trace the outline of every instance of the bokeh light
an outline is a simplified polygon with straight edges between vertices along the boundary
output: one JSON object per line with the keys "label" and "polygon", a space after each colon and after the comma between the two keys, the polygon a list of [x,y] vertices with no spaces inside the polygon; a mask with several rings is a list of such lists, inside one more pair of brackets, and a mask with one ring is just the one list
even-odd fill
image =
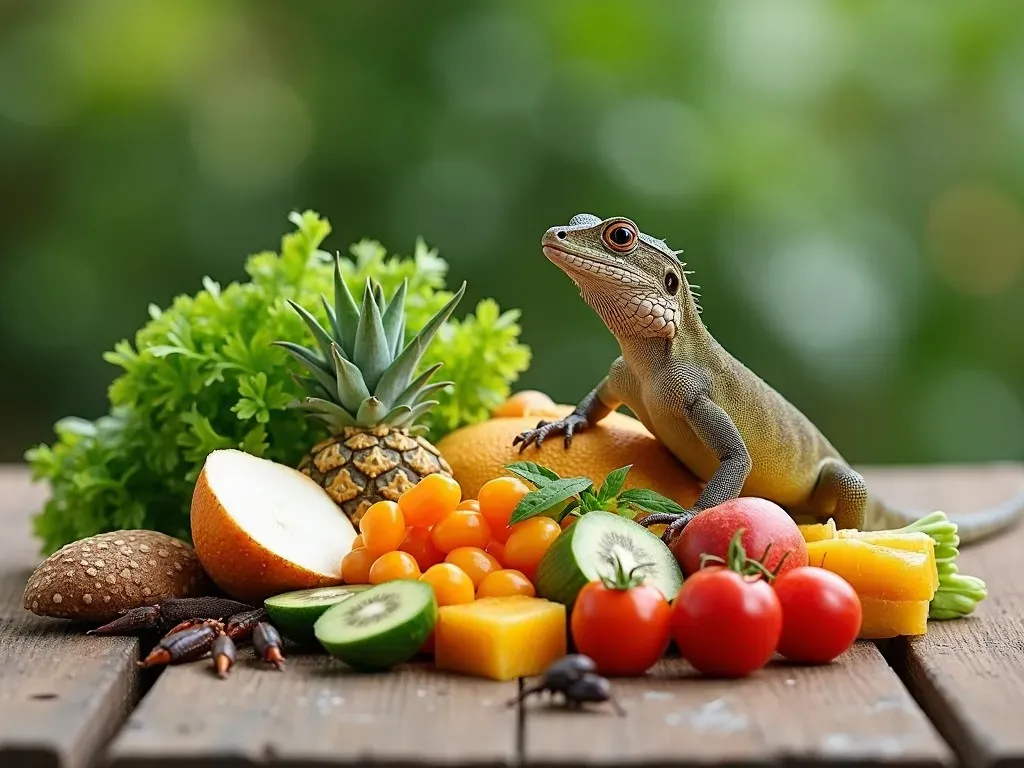
{"label": "bokeh light", "polygon": [[450,263],[452,280],[468,280],[467,305],[487,296],[522,312],[523,340],[533,348],[533,364],[518,386],[542,389],[561,402],[576,402],[601,379],[618,348],[568,279],[542,256],[538,242],[544,230],[580,212],[630,216],[646,231],[680,249],[702,287],[706,322],[721,343],[810,415],[852,461],[862,462],[1024,459],[1024,89],[1024,4],[1008,0],[866,3],[572,0],[519,3],[448,1],[417,4],[218,2],[132,3],[83,0],[64,4],[15,2],[0,14],[0,358],[14,375],[0,376],[0,460],[17,460],[64,415],[99,416],[113,370],[100,355],[146,320],[146,307],[198,289],[205,274],[223,283],[241,277],[245,255],[277,246],[291,210],[313,208],[332,220],[331,250],[369,236],[404,254],[420,234]]}

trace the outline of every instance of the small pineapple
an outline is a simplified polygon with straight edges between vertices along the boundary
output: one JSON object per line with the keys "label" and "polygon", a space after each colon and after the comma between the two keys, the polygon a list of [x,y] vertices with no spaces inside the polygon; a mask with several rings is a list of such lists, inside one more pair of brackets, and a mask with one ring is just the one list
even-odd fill
{"label": "small pineapple", "polygon": [[297,468],[318,482],[356,525],[370,505],[381,500],[397,501],[400,495],[427,475],[439,472],[451,477],[451,468],[437,449],[417,433],[423,428],[416,422],[438,402],[427,398],[452,382],[427,383],[440,366],[440,362],[415,376],[416,370],[434,335],[449,317],[465,292],[465,284],[404,348],[406,282],[401,285],[387,303],[380,285],[367,280],[360,308],[342,278],[339,259],[335,258],[335,304],[323,299],[330,330],[324,328],[306,309],[289,300],[311,331],[318,349],[310,349],[288,341],[275,342],[290,352],[312,375],[297,377],[308,394],[297,406],[330,425],[331,436],[311,448]]}

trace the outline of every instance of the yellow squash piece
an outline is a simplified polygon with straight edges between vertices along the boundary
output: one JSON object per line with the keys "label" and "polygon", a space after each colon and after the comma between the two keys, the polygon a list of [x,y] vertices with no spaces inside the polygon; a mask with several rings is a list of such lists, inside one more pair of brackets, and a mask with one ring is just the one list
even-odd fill
{"label": "yellow squash piece", "polygon": [[933,590],[937,590],[939,585],[935,557],[935,540],[924,532],[907,532],[903,533],[889,532],[866,532],[849,529],[842,529],[837,532],[838,539],[854,539],[878,546],[923,553],[928,557],[933,578]]}
{"label": "yellow squash piece", "polygon": [[898,601],[873,598],[861,598],[862,616],[862,623],[858,638],[863,639],[881,639],[907,635],[922,635],[926,633],[929,611],[929,600],[909,601]]}
{"label": "yellow squash piece", "polygon": [[799,525],[798,527],[806,542],[808,543],[833,539],[837,537],[837,529],[834,520],[830,519],[826,524],[809,524]]}
{"label": "yellow squash piece", "polygon": [[508,680],[521,677],[542,675],[549,665],[567,653],[566,609],[564,605],[538,598],[515,596],[496,598],[484,598],[468,603],[441,607],[434,632],[435,646],[435,665],[440,669],[497,680]]}
{"label": "yellow squash piece", "polygon": [[849,582],[861,598],[906,601],[930,601],[937,588],[934,560],[927,553],[879,545],[853,538],[839,538],[831,540],[812,542],[807,545],[809,564],[834,572]]}

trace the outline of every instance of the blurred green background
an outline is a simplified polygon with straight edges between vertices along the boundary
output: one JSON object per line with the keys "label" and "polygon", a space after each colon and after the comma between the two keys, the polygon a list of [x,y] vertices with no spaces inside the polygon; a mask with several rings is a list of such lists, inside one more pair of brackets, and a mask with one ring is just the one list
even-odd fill
{"label": "blurred green background", "polygon": [[541,232],[579,212],[630,216],[646,231],[681,249],[704,293],[705,322],[723,344],[815,419],[854,462],[965,461],[1024,457],[1024,3],[944,0],[918,3],[793,0],[709,2],[558,0],[510,2],[270,2],[83,0],[65,3],[0,2],[0,460],[18,461],[27,446],[52,439],[52,422],[68,413],[93,418],[106,411],[105,388],[116,372],[100,355],[145,322],[147,304],[198,290],[204,274],[223,282],[241,278],[246,254],[278,246],[292,209],[312,208],[332,220],[331,251],[368,236],[403,254],[420,234],[452,264],[451,280],[468,279],[467,309],[484,295],[523,310],[523,340],[534,348],[533,368],[518,383],[575,403],[604,373],[617,347],[569,281],[539,251]]}

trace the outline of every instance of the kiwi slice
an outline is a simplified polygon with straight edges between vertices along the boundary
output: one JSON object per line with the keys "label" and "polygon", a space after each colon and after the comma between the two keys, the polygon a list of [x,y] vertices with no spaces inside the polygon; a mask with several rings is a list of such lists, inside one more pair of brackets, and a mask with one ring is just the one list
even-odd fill
{"label": "kiwi slice", "polygon": [[580,589],[589,582],[614,573],[616,557],[620,560],[626,572],[643,565],[636,572],[643,575],[647,584],[660,590],[668,600],[673,600],[683,583],[683,574],[672,552],[660,538],[635,522],[616,514],[598,510],[587,512],[557,537],[540,561],[536,573],[536,588],[539,596],[572,607]]}
{"label": "kiwi slice", "polygon": [[264,606],[268,615],[280,632],[290,639],[302,643],[315,643],[316,639],[312,629],[316,620],[330,607],[368,589],[371,585],[340,585],[287,592],[265,599]]}
{"label": "kiwi slice", "polygon": [[432,632],[437,619],[438,609],[433,588],[428,584],[414,580],[396,580],[374,586],[326,610],[314,624],[315,637],[325,649],[355,669],[367,671],[384,670],[408,660],[417,654]]}

